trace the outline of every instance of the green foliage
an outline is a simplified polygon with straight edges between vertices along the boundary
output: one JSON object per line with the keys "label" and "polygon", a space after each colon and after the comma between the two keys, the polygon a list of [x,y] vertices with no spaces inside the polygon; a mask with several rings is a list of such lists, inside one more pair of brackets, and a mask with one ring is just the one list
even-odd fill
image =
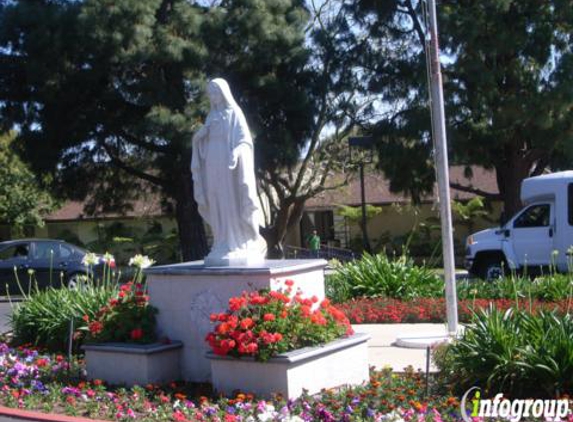
{"label": "green foliage", "polygon": [[473,220],[477,218],[482,218],[487,216],[488,212],[485,208],[485,204],[483,199],[481,196],[477,196],[464,203],[464,202],[453,200],[451,206],[452,204],[452,211],[464,222],[468,222]]}
{"label": "green foliage", "polygon": [[[87,323],[83,319],[84,314],[94,318],[99,310],[109,302],[117,293],[118,289],[116,283],[104,283],[98,284],[91,282],[86,282],[79,290],[65,287],[59,288],[50,287],[42,291],[37,291],[20,303],[14,306],[10,321],[15,342],[22,344],[29,343],[55,351],[63,351],[67,350],[70,326],[70,322],[73,318],[75,331],[87,327]],[[82,337],[76,337],[75,348],[77,349],[81,343]]]}
{"label": "green foliage", "polygon": [[[339,216],[345,217],[350,222],[353,224],[360,224],[362,217],[362,211],[361,207],[357,206],[356,207],[343,205],[338,205],[338,208],[336,212]],[[370,204],[366,204],[366,217],[367,221],[378,215],[383,212],[383,208],[381,207],[374,206]]]}
{"label": "green foliage", "polygon": [[436,297],[444,294],[444,284],[442,279],[425,266],[415,266],[411,259],[404,255],[394,259],[390,259],[384,254],[373,255],[365,254],[362,259],[335,267],[334,273],[327,278],[327,292],[332,295],[333,300],[342,301],[355,297],[387,297],[408,300],[420,297]]}
{"label": "green foliage", "polygon": [[142,254],[150,256],[154,261],[161,264],[176,262],[180,260],[179,244],[179,239],[176,231],[165,233],[161,224],[157,221],[152,221],[144,228],[140,228],[127,225],[121,222],[117,222],[110,224],[100,223],[93,229],[98,238],[85,246],[90,250],[101,251],[106,251],[112,253],[119,265],[126,265],[128,259],[135,254]]}
{"label": "green foliage", "polygon": [[572,391],[573,387],[573,318],[572,314],[558,315],[554,312],[540,311],[537,315],[523,310],[510,309],[504,312],[491,308],[476,313],[471,324],[467,326],[462,337],[433,356],[440,371],[440,376],[450,387],[460,393],[473,386],[479,386],[492,395],[501,392],[512,397],[551,397]]}
{"label": "green foliage", "polygon": [[[509,214],[513,213],[519,205],[519,189],[523,178],[542,172],[548,165],[552,168],[570,168],[573,159],[570,126],[573,110],[573,52],[570,34],[573,28],[573,13],[569,2],[550,0],[541,4],[535,0],[499,0],[469,1],[447,0],[438,6],[441,49],[450,59],[443,62],[446,113],[450,121],[449,137],[454,162],[496,169],[499,191]],[[363,84],[370,92],[375,91],[388,102],[388,110],[374,126],[373,131],[379,137],[380,167],[391,180],[391,191],[409,192],[416,201],[432,190],[434,176],[428,95],[426,59],[424,49],[429,37],[423,2],[416,0],[393,0],[385,2],[364,1],[348,3],[340,38],[352,40],[351,47],[347,46],[352,67],[363,70]],[[472,188],[471,183],[466,183],[467,190],[493,198],[498,196]]]}
{"label": "green foliage", "polygon": [[314,304],[318,304],[318,300],[315,296],[311,298],[303,298],[300,293],[293,294],[293,280],[287,280],[285,291],[270,291],[266,290],[245,292],[240,296],[229,298],[229,308],[226,312],[211,314],[211,321],[217,323],[214,329],[208,333],[206,339],[215,354],[239,357],[244,356],[251,356],[260,361],[266,361],[277,354],[326,343],[354,333],[344,313],[332,306],[328,300],[324,300],[313,310]]}
{"label": "green foliage", "polygon": [[316,88],[309,65],[309,50],[305,45],[305,29],[310,17],[303,1],[297,0],[227,0],[207,6],[207,2],[143,0],[89,0],[73,2],[31,2],[13,1],[0,8],[0,43],[2,58],[11,65],[0,68],[2,124],[22,126],[19,137],[27,158],[37,170],[54,176],[67,196],[91,200],[91,211],[125,210],[131,201],[154,193],[162,199],[162,203],[178,220],[181,247],[185,259],[200,259],[206,254],[206,238],[193,196],[190,170],[191,138],[209,108],[204,89],[208,78],[219,76],[228,79],[238,102],[244,109],[257,143],[257,163],[273,171],[296,162],[318,111],[313,99],[312,88]]}
{"label": "green foliage", "polygon": [[[408,300],[421,297],[426,298],[438,298],[444,295],[443,279],[434,271],[425,265],[415,266],[412,259],[405,256],[392,260],[384,254],[371,256],[366,254],[361,260],[345,264],[338,262],[332,262],[333,273],[325,277],[326,296],[336,303],[341,303],[357,297],[389,297],[404,300]],[[457,295],[459,300],[486,299],[507,299],[525,303],[535,300],[550,302],[558,302],[573,297],[573,279],[571,274],[554,273],[532,279],[526,276],[513,276],[489,282],[480,280],[461,280],[457,282]]]}
{"label": "green foliage", "polygon": [[0,223],[10,226],[13,237],[20,237],[23,233],[24,226],[43,226],[43,217],[54,208],[55,204],[50,195],[40,187],[33,173],[21,160],[14,150],[15,131],[0,135]]}
{"label": "green foliage", "polygon": [[493,299],[513,299],[522,300],[537,299],[550,302],[554,302],[565,299],[571,296],[573,287],[573,280],[570,274],[554,274],[536,278],[533,280],[526,276],[517,277],[517,276],[500,279],[490,282],[479,280],[466,280],[457,282],[457,291],[459,299],[470,299],[474,298]]}
{"label": "green foliage", "polygon": [[129,282],[121,286],[119,293],[98,311],[95,318],[91,319],[89,314],[82,316],[88,327],[82,329],[87,332],[86,341],[95,343],[112,342],[127,342],[147,344],[152,343],[156,340],[156,317],[157,309],[149,305],[149,297],[145,285],[139,282]]}

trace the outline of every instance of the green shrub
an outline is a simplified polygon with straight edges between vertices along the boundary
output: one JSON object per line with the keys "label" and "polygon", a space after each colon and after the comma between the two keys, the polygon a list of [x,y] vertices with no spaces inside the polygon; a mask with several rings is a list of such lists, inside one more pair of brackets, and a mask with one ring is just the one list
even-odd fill
{"label": "green shrub", "polygon": [[552,302],[554,302],[568,298],[571,294],[573,286],[573,280],[570,274],[550,274],[531,280],[528,276],[513,277],[509,277],[493,281],[471,280],[462,281],[457,283],[458,299],[471,299],[475,298],[492,299],[537,299]]}
{"label": "green shrub", "polygon": [[501,311],[492,308],[477,312],[461,338],[434,354],[434,360],[440,371],[440,378],[460,394],[475,385],[492,394],[500,392],[513,397],[552,397],[556,395],[573,392],[573,318],[570,314],[560,315],[553,312],[543,311],[533,314],[525,310],[510,309],[506,311]]}
{"label": "green shrub", "polygon": [[327,278],[326,287],[329,298],[334,301],[343,301],[357,297],[388,297],[408,300],[420,297],[439,297],[444,295],[444,284],[441,278],[425,266],[416,266],[410,258],[404,256],[394,259],[390,259],[384,254],[373,255],[365,254],[362,259],[335,267],[334,273]]}
{"label": "green shrub", "polygon": [[[78,332],[87,325],[82,316],[87,315],[93,318],[102,306],[106,305],[117,293],[117,285],[113,283],[103,283],[99,285],[89,281],[78,290],[64,287],[58,289],[51,287],[42,291],[37,290],[22,302],[14,306],[10,322],[13,332],[14,340],[20,344],[30,343],[37,346],[45,347],[53,351],[65,351],[67,347],[71,319],[74,318],[74,331]],[[82,339],[78,337],[75,345],[79,347]]]}

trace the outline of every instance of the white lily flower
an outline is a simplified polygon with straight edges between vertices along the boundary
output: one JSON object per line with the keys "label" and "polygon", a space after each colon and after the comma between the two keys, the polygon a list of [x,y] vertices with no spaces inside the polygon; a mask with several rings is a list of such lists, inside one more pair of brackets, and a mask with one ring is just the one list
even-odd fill
{"label": "white lily flower", "polygon": [[107,252],[103,255],[102,259],[105,263],[109,265],[114,259],[113,255],[108,252]]}
{"label": "white lily flower", "polygon": [[87,267],[92,266],[98,264],[99,260],[99,259],[95,253],[88,252],[82,259],[82,264]]}
{"label": "white lily flower", "polygon": [[129,266],[135,266],[141,269],[143,269],[147,268],[151,266],[156,262],[147,256],[144,256],[140,254],[138,254],[129,259]]}

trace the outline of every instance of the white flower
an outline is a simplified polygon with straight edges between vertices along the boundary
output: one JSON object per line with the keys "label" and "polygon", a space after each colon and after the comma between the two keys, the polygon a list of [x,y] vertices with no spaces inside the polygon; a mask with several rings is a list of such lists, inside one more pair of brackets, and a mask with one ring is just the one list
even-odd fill
{"label": "white flower", "polygon": [[275,410],[274,406],[270,405],[271,404],[266,404],[262,410],[262,411],[258,416],[258,420],[262,422],[273,421],[277,415],[277,413]]}
{"label": "white flower", "polygon": [[401,415],[397,412],[396,411],[392,411],[392,412],[381,416],[381,420],[387,421],[398,422],[404,422],[404,420]]}
{"label": "white flower", "polygon": [[95,265],[99,263],[99,259],[95,253],[88,252],[82,259],[82,264],[87,267]]}
{"label": "white flower", "polygon": [[35,271],[34,269],[28,269],[27,274],[28,272],[29,277],[30,276],[34,275]]}
{"label": "white flower", "polygon": [[292,416],[285,420],[288,422],[304,422],[304,420],[300,417],[295,415],[293,416]]}
{"label": "white flower", "polygon": [[139,254],[129,259],[129,266],[135,266],[141,269],[147,268],[154,264],[156,262],[147,256],[144,256],[140,254]]}
{"label": "white flower", "polygon": [[114,259],[113,255],[108,252],[107,252],[103,255],[102,259],[105,263],[109,265]]}

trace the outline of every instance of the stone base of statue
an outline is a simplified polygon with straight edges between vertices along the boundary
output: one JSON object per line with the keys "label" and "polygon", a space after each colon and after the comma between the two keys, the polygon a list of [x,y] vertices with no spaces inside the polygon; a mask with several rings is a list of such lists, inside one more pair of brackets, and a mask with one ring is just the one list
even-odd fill
{"label": "stone base of statue", "polygon": [[181,378],[187,381],[198,382],[206,382],[211,380],[211,365],[205,354],[210,350],[205,340],[206,334],[214,328],[209,319],[211,314],[227,311],[229,298],[240,295],[244,291],[258,290],[264,288],[276,290],[285,288],[285,280],[293,280],[295,290],[300,289],[306,297],[316,295],[321,301],[324,297],[324,268],[328,262],[324,260],[267,260],[257,265],[208,266],[202,261],[191,262],[148,268],[146,272],[150,298],[150,303],[158,309],[157,322],[160,337],[180,340],[184,343],[181,359]]}
{"label": "stone base of statue", "polygon": [[240,267],[245,266],[249,267],[258,266],[263,266],[265,262],[264,253],[260,253],[248,250],[238,250],[230,252],[219,252],[215,250],[211,251],[207,257],[205,257],[204,263],[205,267]]}

